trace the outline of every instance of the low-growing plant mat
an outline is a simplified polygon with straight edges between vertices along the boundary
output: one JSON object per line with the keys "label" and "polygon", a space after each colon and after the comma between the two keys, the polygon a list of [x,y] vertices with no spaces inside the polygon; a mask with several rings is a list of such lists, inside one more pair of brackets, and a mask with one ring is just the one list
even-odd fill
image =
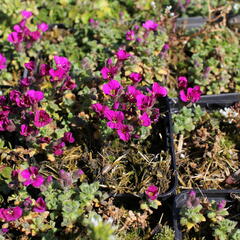
{"label": "low-growing plant mat", "polygon": [[188,123],[188,125],[195,124],[195,126],[193,125],[194,130],[176,135],[175,136],[175,143],[177,162],[179,172],[178,179],[179,177],[180,188],[186,189],[189,188],[218,189],[233,188],[233,186],[226,184],[226,178],[235,172],[240,168],[239,155],[240,144],[239,129],[239,105],[235,105],[234,113],[238,114],[237,117],[224,117],[218,110],[210,112],[204,112],[202,116],[197,121]]}
{"label": "low-growing plant mat", "polygon": [[157,154],[153,154],[147,153],[147,146],[132,146],[123,143],[119,143],[115,146],[113,141],[112,143],[105,147],[99,152],[95,153],[91,152],[82,152],[80,148],[78,147],[73,148],[66,151],[61,161],[64,167],[71,168],[76,168],[77,165],[82,169],[91,180],[97,180],[101,183],[101,187],[108,189],[114,193],[144,193],[146,186],[153,184],[158,186],[160,194],[164,193],[169,189],[172,177],[173,170],[171,168],[171,157],[169,153],[161,151]]}

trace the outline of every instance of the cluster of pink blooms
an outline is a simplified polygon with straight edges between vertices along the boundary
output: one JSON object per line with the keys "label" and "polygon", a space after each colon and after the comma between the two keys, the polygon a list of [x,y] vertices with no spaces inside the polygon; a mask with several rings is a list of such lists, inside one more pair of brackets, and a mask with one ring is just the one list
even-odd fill
{"label": "cluster of pink blooms", "polygon": [[19,90],[11,90],[7,96],[0,96],[0,131],[7,131],[11,132],[16,131],[26,138],[27,141],[36,141],[39,143],[46,143],[51,144],[54,155],[61,155],[66,144],[75,142],[71,132],[66,132],[63,137],[52,143],[50,137],[45,137],[39,134],[39,129],[51,123],[53,120],[47,112],[43,109],[41,109],[41,101],[43,101],[45,97],[42,91],[31,89],[31,85],[38,86],[45,80],[50,81],[55,89],[57,91],[61,93],[67,90],[73,90],[76,86],[76,85],[69,75],[71,64],[67,58],[58,56],[54,56],[56,68],[52,68],[46,64],[40,64],[38,73],[36,70],[35,62],[31,61],[25,64],[25,68],[29,71],[29,76],[20,80],[19,86]]}
{"label": "cluster of pink blooms", "polygon": [[37,30],[35,31],[30,31],[30,29],[26,26],[27,22],[32,16],[32,12],[24,10],[21,13],[22,16],[22,20],[17,24],[13,26],[14,31],[8,35],[8,41],[12,43],[15,47],[17,51],[21,51],[25,48],[24,47],[23,43],[27,49],[31,48],[34,42],[35,42],[41,38],[43,32],[47,31],[48,30],[48,26],[46,23],[42,22],[41,24],[37,25]]}
{"label": "cluster of pink blooms", "polygon": [[[147,20],[142,24],[142,28],[139,28],[141,27],[137,25],[133,26],[133,29],[128,30],[126,33],[126,39],[127,41],[136,42],[139,44],[141,43],[145,43],[146,40],[150,32],[155,32],[158,30],[159,24],[156,22],[152,20]],[[159,54],[161,58],[164,58],[166,56],[169,49],[170,48],[168,43],[165,43],[162,48]]]}
{"label": "cluster of pink blooms", "polygon": [[[0,219],[6,222],[14,221],[22,217],[24,210],[24,208],[29,209],[29,206],[30,207],[32,211],[41,213],[42,212],[46,211],[46,204],[43,198],[39,197],[34,201],[34,205],[30,197],[29,197],[27,198],[26,198],[22,205],[24,205],[22,207],[18,206],[6,208],[0,208]],[[40,188],[40,186],[47,182],[51,181],[50,177],[49,177],[45,179],[44,178],[39,172],[39,168],[33,166],[28,168],[21,171],[22,170],[13,170],[12,173],[12,178],[15,182],[16,180],[20,182],[25,186],[29,186],[30,185],[36,188]]]}
{"label": "cluster of pink blooms", "polygon": [[107,65],[101,69],[102,78],[109,81],[103,85],[102,89],[105,95],[109,96],[110,106],[104,104],[98,103],[92,105],[93,110],[98,113],[100,117],[106,119],[108,127],[115,130],[122,141],[129,141],[132,137],[139,138],[138,131],[140,126],[149,127],[152,123],[157,121],[160,114],[159,109],[154,107],[158,97],[165,97],[167,94],[167,89],[161,86],[156,82],[154,82],[151,89],[147,89],[147,95],[138,89],[138,84],[142,81],[143,77],[140,73],[133,72],[128,76],[132,83],[132,85],[124,86],[118,81],[113,79],[122,69],[124,61],[130,58],[132,56],[123,49],[119,49],[116,53],[116,61],[115,65],[111,59],[107,60]]}
{"label": "cluster of pink blooms", "polygon": [[192,89],[191,87],[187,88],[188,82],[187,78],[184,76],[180,76],[178,79],[178,87],[181,89],[179,94],[180,98],[183,102],[190,102],[194,103],[200,100],[201,95],[202,93],[200,89],[200,86],[194,86]]}
{"label": "cluster of pink blooms", "polygon": [[133,28],[133,29],[128,30],[126,34],[126,40],[130,41],[134,41],[141,42],[144,40],[142,39],[146,39],[148,35],[151,31],[157,31],[159,24],[155,22],[152,20],[148,20],[142,24],[142,28],[144,29],[143,33],[140,32],[140,26],[136,25]]}

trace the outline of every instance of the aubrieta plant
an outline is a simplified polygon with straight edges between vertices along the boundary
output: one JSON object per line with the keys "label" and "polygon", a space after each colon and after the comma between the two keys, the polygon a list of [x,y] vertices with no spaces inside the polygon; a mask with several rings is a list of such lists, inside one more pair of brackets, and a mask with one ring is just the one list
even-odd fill
{"label": "aubrieta plant", "polygon": [[124,49],[119,49],[116,53],[116,60],[109,59],[106,66],[101,69],[102,77],[108,81],[107,83],[103,84],[102,89],[105,95],[102,102],[94,103],[92,107],[102,119],[105,119],[107,127],[113,129],[118,135],[121,140],[128,141],[133,138],[137,139],[141,137],[141,129],[145,127],[150,127],[154,122],[158,121],[159,115],[160,117],[159,109],[155,107],[158,97],[165,97],[167,94],[167,89],[161,86],[156,82],[154,82],[151,89],[141,89],[140,86],[142,79],[142,74],[137,72],[130,73],[129,78],[130,82],[129,84],[113,79],[116,77],[119,79],[122,73],[124,66],[126,60],[133,56]]}
{"label": "aubrieta plant", "polygon": [[41,38],[43,32],[47,31],[48,30],[48,26],[46,23],[42,22],[42,23],[37,25],[37,30],[33,31],[30,30],[26,25],[33,15],[34,14],[30,11],[23,10],[22,12],[21,10],[22,20],[12,28],[15,30],[7,36],[9,37],[6,39],[14,45],[16,49],[16,50],[21,52],[26,50],[27,49],[31,48],[34,43],[35,42]]}
{"label": "aubrieta plant", "polygon": [[217,202],[213,200],[209,201],[208,199],[204,199],[196,197],[196,192],[193,190],[188,193],[188,195],[185,204],[181,207],[180,212],[180,223],[183,228],[185,237],[197,236],[201,237],[206,236],[211,236],[218,240],[234,240],[238,239],[240,231],[237,227],[237,222],[226,218],[229,214],[228,209],[226,206],[227,201],[223,200]]}
{"label": "aubrieta plant", "polygon": [[[40,144],[45,144],[43,148],[48,148],[48,150],[58,156],[63,154],[63,150],[67,144],[75,142],[75,140],[71,132],[68,131],[69,128],[67,123],[64,125],[56,111],[60,110],[64,105],[60,103],[64,100],[64,95],[66,91],[70,91],[77,87],[76,85],[69,75],[71,64],[66,57],[54,56],[55,68],[43,63],[38,65],[34,60],[24,64],[25,68],[28,72],[28,76],[23,77],[19,82],[19,87],[15,90],[11,90],[5,95],[0,96],[0,105],[1,109],[0,114],[0,132],[7,132],[19,135],[19,140],[25,142],[28,147],[32,147],[43,146]],[[63,129],[58,129],[59,122],[63,125]]]}
{"label": "aubrieta plant", "polygon": [[94,202],[98,202],[100,198],[104,197],[99,190],[99,183],[96,182],[91,184],[83,181],[85,177],[83,172],[80,168],[72,172],[67,172],[64,170],[60,170],[56,179],[51,176],[44,177],[37,166],[31,166],[24,169],[13,170],[10,176],[4,180],[4,191],[1,191],[2,197],[6,200],[1,205],[0,211],[1,231],[1,235],[10,238],[16,233],[30,237],[41,237],[44,239],[56,239],[64,236],[79,237],[86,237],[86,239],[92,239],[101,240],[112,239],[114,230],[111,224],[106,223],[93,211]]}

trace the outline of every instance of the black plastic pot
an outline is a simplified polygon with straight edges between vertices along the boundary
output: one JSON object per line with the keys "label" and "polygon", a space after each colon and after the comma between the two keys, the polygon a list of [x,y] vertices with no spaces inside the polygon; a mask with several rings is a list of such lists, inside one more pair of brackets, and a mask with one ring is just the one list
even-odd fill
{"label": "black plastic pot", "polygon": [[165,135],[166,143],[166,150],[168,150],[170,152],[172,161],[171,163],[171,167],[173,170],[172,182],[171,187],[168,192],[165,193],[160,195],[159,198],[165,199],[174,194],[176,194],[175,193],[178,183],[177,173],[176,160],[174,145],[173,138],[173,127],[171,111],[170,105],[169,98],[164,98],[165,102],[166,109],[165,110],[166,114],[165,121],[165,129],[166,137]]}
{"label": "black plastic pot", "polygon": [[[214,200],[218,202],[222,200],[226,200],[228,204],[234,201],[233,196],[233,194],[236,194],[240,196],[240,190],[195,190],[197,195],[197,197],[201,198],[206,197],[210,200]],[[175,236],[175,240],[182,240],[182,233],[181,229],[179,212],[181,208],[185,204],[189,190],[181,193],[176,196],[174,200],[173,215],[174,226]]]}

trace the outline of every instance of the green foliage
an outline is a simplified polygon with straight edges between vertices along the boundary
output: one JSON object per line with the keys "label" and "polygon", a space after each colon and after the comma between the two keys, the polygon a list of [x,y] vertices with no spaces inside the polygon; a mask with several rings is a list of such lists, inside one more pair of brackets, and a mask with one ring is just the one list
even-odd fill
{"label": "green foliage", "polygon": [[204,216],[201,212],[202,208],[204,208],[200,205],[197,205],[197,206],[190,208],[185,207],[181,208],[180,212],[181,220],[180,218],[180,223],[181,225],[186,227],[188,231],[193,227],[196,229],[200,228],[199,227],[199,224],[205,221],[206,220]]}
{"label": "green foliage", "polygon": [[73,186],[66,188],[62,188],[57,184],[53,184],[48,187],[46,191],[42,192],[45,197],[48,209],[52,211],[51,215],[52,219],[56,219],[61,214],[63,218],[61,225],[67,227],[73,226],[76,222],[82,218],[86,207],[91,207],[91,205],[97,196],[101,196],[101,192],[99,190],[99,182],[95,182],[91,184],[86,183],[82,183],[78,188]]}
{"label": "green foliage", "polygon": [[224,240],[233,239],[230,236],[232,232],[235,228],[237,224],[237,222],[228,219],[224,219],[222,220],[217,222],[217,223],[213,228],[213,236],[220,240]]}
{"label": "green foliage", "polygon": [[156,234],[153,238],[153,240],[174,240],[174,235],[175,237],[173,229],[166,225],[165,225],[161,227],[160,232]]}
{"label": "green foliage", "polygon": [[204,115],[205,113],[201,108],[199,105],[196,105],[192,108],[188,108],[184,106],[180,111],[179,113],[173,115],[174,128],[174,132],[177,134],[181,133],[182,134],[187,134],[194,130],[196,125],[201,119]]}

